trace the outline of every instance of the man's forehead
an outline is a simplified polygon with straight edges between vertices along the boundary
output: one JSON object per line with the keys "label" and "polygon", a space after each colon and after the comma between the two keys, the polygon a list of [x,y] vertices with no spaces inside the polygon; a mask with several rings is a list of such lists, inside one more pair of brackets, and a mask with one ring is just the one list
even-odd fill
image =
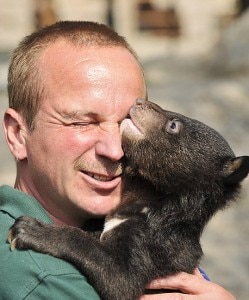
{"label": "man's forehead", "polygon": [[64,39],[58,39],[46,47],[41,54],[41,58],[43,57],[47,59],[50,57],[53,57],[53,59],[58,59],[62,56],[65,58],[62,62],[68,59],[76,58],[78,56],[88,58],[95,57],[95,59],[100,59],[110,57],[114,59],[122,56],[130,60],[135,62],[136,64],[140,65],[138,61],[134,56],[127,48],[120,46],[112,46],[105,45],[107,46],[89,45],[91,46],[83,45],[75,45],[71,42]]}
{"label": "man's forehead", "polygon": [[67,75],[68,81],[71,73],[71,75],[84,72],[90,81],[92,79],[95,81],[99,79],[100,81],[103,77],[107,77],[108,74],[121,73],[124,75],[126,72],[130,74],[134,73],[139,74],[140,80],[144,80],[143,72],[139,63],[131,53],[125,48],[114,46],[116,47],[97,47],[75,46],[63,40],[59,40],[44,50],[40,57],[40,63],[42,67],[42,72],[47,77],[51,77],[51,71],[54,75],[56,71],[56,77],[64,77]]}

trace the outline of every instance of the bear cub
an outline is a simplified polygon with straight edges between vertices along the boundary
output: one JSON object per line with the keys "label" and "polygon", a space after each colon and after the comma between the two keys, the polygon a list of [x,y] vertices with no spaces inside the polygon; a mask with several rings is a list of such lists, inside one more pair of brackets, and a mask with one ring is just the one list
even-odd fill
{"label": "bear cub", "polygon": [[138,299],[145,291],[145,286],[154,279],[183,271],[191,273],[199,264],[203,253],[200,244],[200,237],[207,222],[218,210],[224,208],[238,197],[241,182],[249,173],[249,156],[236,157],[227,142],[214,130],[200,122],[174,112],[164,110],[152,102],[138,99],[130,109],[129,116],[121,124],[122,141],[124,152],[123,188],[121,204],[106,217],[103,231],[97,238],[89,233],[77,228],[45,224],[37,220],[27,217],[20,217],[11,228],[9,234],[9,240],[12,249],[29,249],[49,254],[68,261],[75,265],[88,279],[100,295],[101,299],[112,300],[129,300]]}

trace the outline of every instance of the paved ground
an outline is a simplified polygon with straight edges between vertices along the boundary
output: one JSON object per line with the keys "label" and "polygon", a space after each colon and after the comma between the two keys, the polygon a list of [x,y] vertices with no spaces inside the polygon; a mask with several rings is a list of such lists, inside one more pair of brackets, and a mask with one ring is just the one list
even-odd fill
{"label": "paved ground", "polygon": [[[163,57],[150,61],[144,62],[145,71],[149,88],[150,99],[170,110],[174,110],[205,122],[215,128],[227,138],[237,155],[249,154],[249,140],[248,136],[249,124],[249,75],[225,75],[218,77],[207,71],[206,66],[201,62],[181,61]],[[242,198],[237,204],[216,216],[208,226],[203,236],[202,242],[205,254],[205,258],[202,265],[212,280],[222,285],[231,291],[239,300],[248,300],[249,288],[248,282],[249,271],[249,180],[244,181],[244,192]],[[13,184],[15,169],[13,159],[9,154],[1,131],[0,136],[0,154],[1,158],[0,171],[0,183]],[[0,118],[7,105],[6,93],[0,91]],[[6,64],[0,61],[0,80],[3,79],[0,89],[4,90]]]}

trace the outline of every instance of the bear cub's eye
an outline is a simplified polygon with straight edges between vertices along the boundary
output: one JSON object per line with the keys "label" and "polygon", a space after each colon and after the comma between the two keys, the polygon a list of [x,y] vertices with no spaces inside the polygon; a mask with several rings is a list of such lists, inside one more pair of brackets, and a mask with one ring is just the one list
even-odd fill
{"label": "bear cub's eye", "polygon": [[177,134],[181,131],[182,125],[182,124],[179,120],[175,119],[171,120],[169,120],[166,125],[166,131],[169,133],[173,134]]}

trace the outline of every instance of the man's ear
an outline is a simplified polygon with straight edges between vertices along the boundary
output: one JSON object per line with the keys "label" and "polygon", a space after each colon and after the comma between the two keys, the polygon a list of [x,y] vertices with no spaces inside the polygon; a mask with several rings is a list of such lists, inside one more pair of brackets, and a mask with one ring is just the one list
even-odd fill
{"label": "man's ear", "polygon": [[242,157],[237,157],[229,161],[226,165],[224,171],[224,182],[227,184],[235,184],[240,182],[248,175],[249,171],[249,156],[240,156]]}
{"label": "man's ear", "polygon": [[5,113],[4,115],[3,126],[5,134],[5,137],[10,150],[14,156],[17,160],[22,160],[26,158],[27,154],[26,149],[26,145],[27,127],[23,119],[20,114],[13,109],[12,108],[8,108]]}

